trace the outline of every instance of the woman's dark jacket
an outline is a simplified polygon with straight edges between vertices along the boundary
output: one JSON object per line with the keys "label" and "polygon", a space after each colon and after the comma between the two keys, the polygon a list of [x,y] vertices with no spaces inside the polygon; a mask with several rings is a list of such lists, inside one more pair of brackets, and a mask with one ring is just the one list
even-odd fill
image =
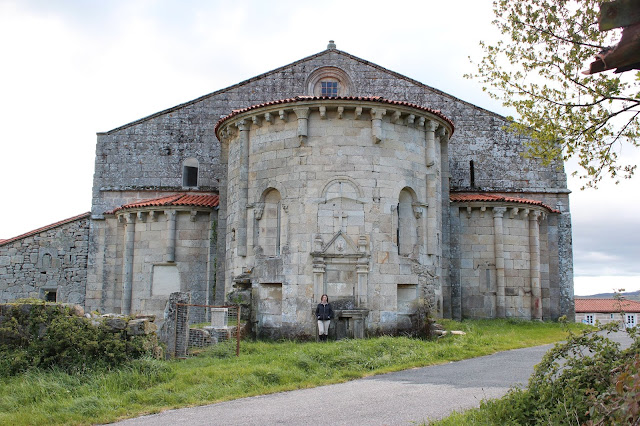
{"label": "woman's dark jacket", "polygon": [[316,309],[316,316],[318,320],[322,320],[324,321],[332,319],[334,315],[333,311],[330,304],[329,303],[325,304],[319,303]]}

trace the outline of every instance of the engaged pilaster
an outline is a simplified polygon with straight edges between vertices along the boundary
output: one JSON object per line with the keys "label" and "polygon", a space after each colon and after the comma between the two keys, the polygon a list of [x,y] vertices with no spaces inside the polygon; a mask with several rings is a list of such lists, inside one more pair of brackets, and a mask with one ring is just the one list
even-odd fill
{"label": "engaged pilaster", "polygon": [[435,132],[438,126],[437,122],[430,120],[425,124],[426,134],[426,148],[425,152],[426,156],[425,161],[427,168],[426,180],[427,184],[427,203],[429,207],[427,209],[427,254],[432,255],[437,255],[439,242],[438,223],[438,217],[441,211],[440,199],[441,193],[438,187],[436,167],[434,169],[436,155],[435,150]]}
{"label": "engaged pilaster", "polygon": [[176,218],[177,214],[176,210],[168,210],[164,212],[167,219],[167,241],[165,261],[168,262],[175,262],[176,233]]}
{"label": "engaged pilaster", "polygon": [[496,309],[497,317],[502,318],[506,316],[506,312],[505,307],[506,303],[505,292],[505,270],[503,236],[503,216],[507,209],[504,207],[493,207],[494,223],[494,246],[496,270],[496,281],[497,285],[496,304]]}
{"label": "engaged pilaster", "polygon": [[122,299],[122,313],[128,315],[131,313],[132,295],[134,247],[135,231],[135,214],[131,213],[127,213],[119,218],[125,221],[124,244],[124,254]]}
{"label": "engaged pilaster", "polygon": [[238,224],[237,231],[237,255],[244,257],[247,255],[247,217],[248,213],[247,209],[248,199],[249,156],[249,148],[250,138],[249,134],[251,122],[247,120],[241,120],[236,124],[240,132],[239,139],[241,146],[241,153],[240,158],[241,162],[239,174],[239,197],[237,205]]}
{"label": "engaged pilaster", "polygon": [[530,211],[529,218],[529,231],[530,253],[530,262],[531,292],[532,296],[531,303],[532,317],[533,319],[542,320],[542,298],[541,289],[540,266],[540,250],[539,227],[539,220],[541,217],[541,211]]}

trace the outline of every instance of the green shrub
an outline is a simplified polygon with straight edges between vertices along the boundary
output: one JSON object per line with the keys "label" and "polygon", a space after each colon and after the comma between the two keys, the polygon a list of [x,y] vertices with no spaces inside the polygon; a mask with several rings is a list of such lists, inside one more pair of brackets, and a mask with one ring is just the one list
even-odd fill
{"label": "green shrub", "polygon": [[558,344],[545,355],[529,380],[527,389],[512,389],[502,399],[481,401],[480,408],[463,413],[456,413],[448,418],[433,424],[478,424],[501,425],[505,424],[536,425],[595,425],[640,424],[640,341],[634,329],[628,330],[633,343],[629,348],[621,349],[619,344],[608,338],[606,334],[618,330],[620,325],[616,323],[598,328],[590,328],[579,334],[570,333],[566,342]]}
{"label": "green shrub", "polygon": [[130,337],[124,330],[114,331],[102,325],[93,325],[90,320],[73,315],[69,308],[59,305],[39,303],[28,303],[2,307],[4,319],[0,324],[0,376],[13,375],[35,367],[44,368],[55,367],[67,372],[76,372],[99,368],[107,368],[119,365],[127,361],[151,354],[157,345],[156,335]]}

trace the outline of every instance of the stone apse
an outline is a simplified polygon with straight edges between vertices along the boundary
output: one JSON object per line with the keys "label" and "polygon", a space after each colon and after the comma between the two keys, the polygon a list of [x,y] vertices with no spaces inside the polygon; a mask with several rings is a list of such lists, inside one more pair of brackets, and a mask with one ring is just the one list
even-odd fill
{"label": "stone apse", "polygon": [[442,313],[441,271],[443,194],[448,197],[447,181],[442,181],[442,169],[447,167],[447,144],[454,130],[453,123],[439,112],[407,103],[374,98],[337,97],[329,98],[308,96],[268,103],[233,112],[218,123],[216,130],[222,145],[222,159],[228,165],[219,214],[226,217],[225,285],[227,293],[238,287],[251,289],[254,320],[260,335],[313,335],[315,328],[313,309],[325,292],[337,313],[336,332],[357,338],[367,332],[393,332],[410,327],[410,317],[420,305],[427,305],[436,313]]}

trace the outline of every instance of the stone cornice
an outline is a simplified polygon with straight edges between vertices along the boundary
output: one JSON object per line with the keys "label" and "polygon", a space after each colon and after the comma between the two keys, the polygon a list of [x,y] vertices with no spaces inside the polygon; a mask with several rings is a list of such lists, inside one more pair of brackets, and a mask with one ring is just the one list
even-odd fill
{"label": "stone cornice", "polygon": [[533,205],[528,205],[520,203],[502,202],[452,202],[451,207],[463,209],[469,218],[474,209],[480,210],[481,216],[487,215],[489,217],[498,213],[506,218],[517,219],[535,218],[535,220],[541,219],[545,219],[549,213],[559,213],[556,211],[551,211],[545,207]]}
{"label": "stone cornice", "polygon": [[159,213],[165,214],[190,213],[191,222],[197,213],[210,213],[215,208],[182,206],[151,206],[147,207],[142,207],[120,210],[114,213],[110,212],[103,213],[105,217],[115,217],[119,220],[130,218],[132,221],[135,217],[135,222],[156,221]]}
{"label": "stone cornice", "polygon": [[[242,121],[271,123],[276,122],[275,117],[286,120],[289,113],[294,113],[299,120],[306,118],[300,116],[300,111],[318,112],[324,118],[331,112],[336,114],[337,119],[343,118],[345,113],[353,111],[357,120],[362,113],[367,113],[374,119],[381,119],[383,115],[391,122],[408,126],[421,127],[426,122],[442,128],[450,139],[454,131],[454,123],[439,111],[406,102],[388,100],[380,97],[327,97],[297,96],[299,97],[270,102],[249,107],[241,110],[237,110],[219,120],[215,127],[216,136],[221,140],[227,140],[227,129]],[[384,110],[387,114],[380,114]]]}

